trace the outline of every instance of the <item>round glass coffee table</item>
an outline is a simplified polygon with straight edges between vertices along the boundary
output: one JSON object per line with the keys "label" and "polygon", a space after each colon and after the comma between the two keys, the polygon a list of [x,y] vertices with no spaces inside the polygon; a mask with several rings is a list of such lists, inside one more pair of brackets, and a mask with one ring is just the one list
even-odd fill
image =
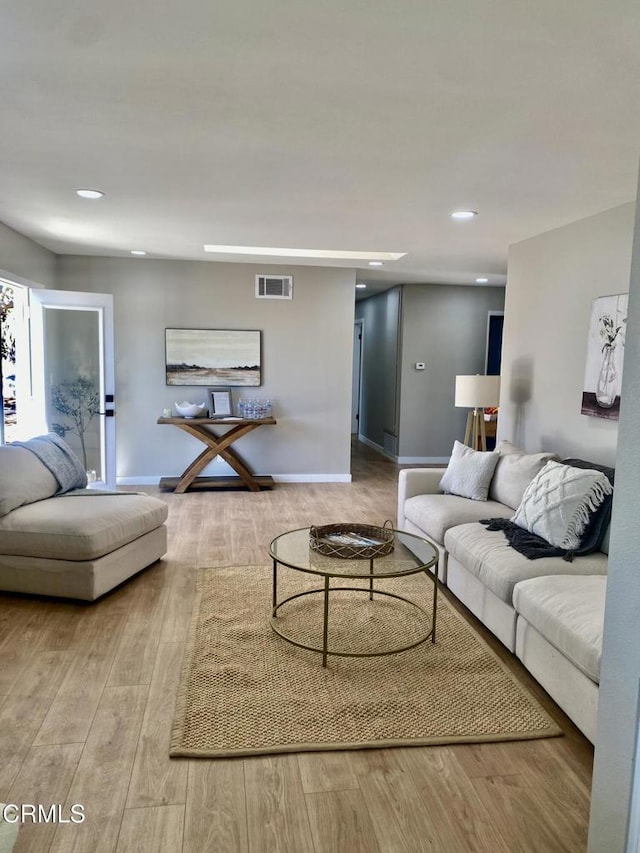
{"label": "round glass coffee table", "polygon": [[[435,643],[436,637],[438,551],[432,543],[421,537],[403,531],[393,530],[394,546],[390,553],[380,557],[360,559],[345,559],[323,555],[310,548],[310,528],[303,528],[283,533],[271,542],[269,552],[273,560],[273,587],[271,627],[282,639],[296,646],[322,654],[322,665],[326,668],[328,655],[344,657],[369,657],[399,653],[418,646],[430,638]],[[329,647],[330,599],[334,592],[345,592],[367,595],[370,601],[381,595],[402,602],[422,615],[430,627],[420,637],[407,644],[383,650],[359,652],[340,651]],[[303,596],[324,595],[322,646],[310,645],[295,639],[278,624],[279,611],[288,603]],[[400,578],[420,573],[424,573],[433,586],[430,612],[416,602],[404,596],[378,588],[378,581],[387,578]],[[300,592],[278,601],[278,566],[287,567],[296,571],[318,576],[324,580],[321,587]],[[338,578],[365,581],[366,586],[332,586],[331,581]]]}

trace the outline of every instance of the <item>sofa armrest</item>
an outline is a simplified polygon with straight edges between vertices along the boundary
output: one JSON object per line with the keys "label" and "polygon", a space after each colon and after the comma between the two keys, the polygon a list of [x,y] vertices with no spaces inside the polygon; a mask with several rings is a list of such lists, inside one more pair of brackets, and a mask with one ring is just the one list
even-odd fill
{"label": "sofa armrest", "polygon": [[439,483],[447,468],[412,468],[399,471],[398,489],[397,528],[404,529],[405,520],[404,511],[404,503],[409,498],[421,494],[440,494]]}

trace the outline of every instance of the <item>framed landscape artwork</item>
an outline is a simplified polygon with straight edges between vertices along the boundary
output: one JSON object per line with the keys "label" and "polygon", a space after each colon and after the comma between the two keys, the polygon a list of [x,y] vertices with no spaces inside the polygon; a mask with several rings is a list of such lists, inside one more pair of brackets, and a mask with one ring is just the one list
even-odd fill
{"label": "framed landscape artwork", "polygon": [[257,330],[227,330],[181,329],[167,328],[165,332],[166,356],[166,385],[186,385],[259,386],[261,382],[261,332]]}
{"label": "framed landscape artwork", "polygon": [[596,298],[592,303],[581,411],[584,415],[615,420],[619,418],[620,399],[627,316],[628,293]]}

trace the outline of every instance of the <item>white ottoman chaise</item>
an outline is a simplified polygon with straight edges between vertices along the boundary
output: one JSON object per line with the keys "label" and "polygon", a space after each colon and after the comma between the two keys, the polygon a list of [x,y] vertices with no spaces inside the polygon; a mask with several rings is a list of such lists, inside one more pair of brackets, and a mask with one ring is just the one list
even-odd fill
{"label": "white ottoman chaise", "polygon": [[[112,493],[77,487],[86,484],[86,477],[76,458],[65,443],[54,434],[23,443],[0,446],[0,590],[94,600],[166,554],[167,538],[165,522],[169,510],[165,502],[149,496],[129,493]],[[55,475],[38,454],[45,446],[47,464],[58,450],[66,466],[75,466],[75,478],[59,472]]]}

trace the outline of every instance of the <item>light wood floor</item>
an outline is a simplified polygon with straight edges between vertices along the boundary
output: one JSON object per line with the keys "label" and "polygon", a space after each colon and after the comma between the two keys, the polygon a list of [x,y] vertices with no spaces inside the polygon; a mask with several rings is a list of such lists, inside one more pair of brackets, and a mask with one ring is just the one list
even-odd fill
{"label": "light wood floor", "polygon": [[592,756],[590,745],[505,650],[502,655],[534,690],[567,734],[562,738],[503,744],[465,745],[274,756],[231,760],[168,760],[168,745],[175,691],[191,612],[197,566],[268,563],[267,545],[275,535],[295,527],[344,519],[378,522],[395,517],[397,467],[361,445],[355,449],[353,484],[279,485],[272,492],[163,494],[170,507],[168,557],[94,605],[0,594],[0,802],[54,804],[84,804],[86,816],[84,825],[23,825],[15,851],[102,853],[218,853],[281,851],[288,853],[389,853],[484,851],[491,853],[585,851]]}

